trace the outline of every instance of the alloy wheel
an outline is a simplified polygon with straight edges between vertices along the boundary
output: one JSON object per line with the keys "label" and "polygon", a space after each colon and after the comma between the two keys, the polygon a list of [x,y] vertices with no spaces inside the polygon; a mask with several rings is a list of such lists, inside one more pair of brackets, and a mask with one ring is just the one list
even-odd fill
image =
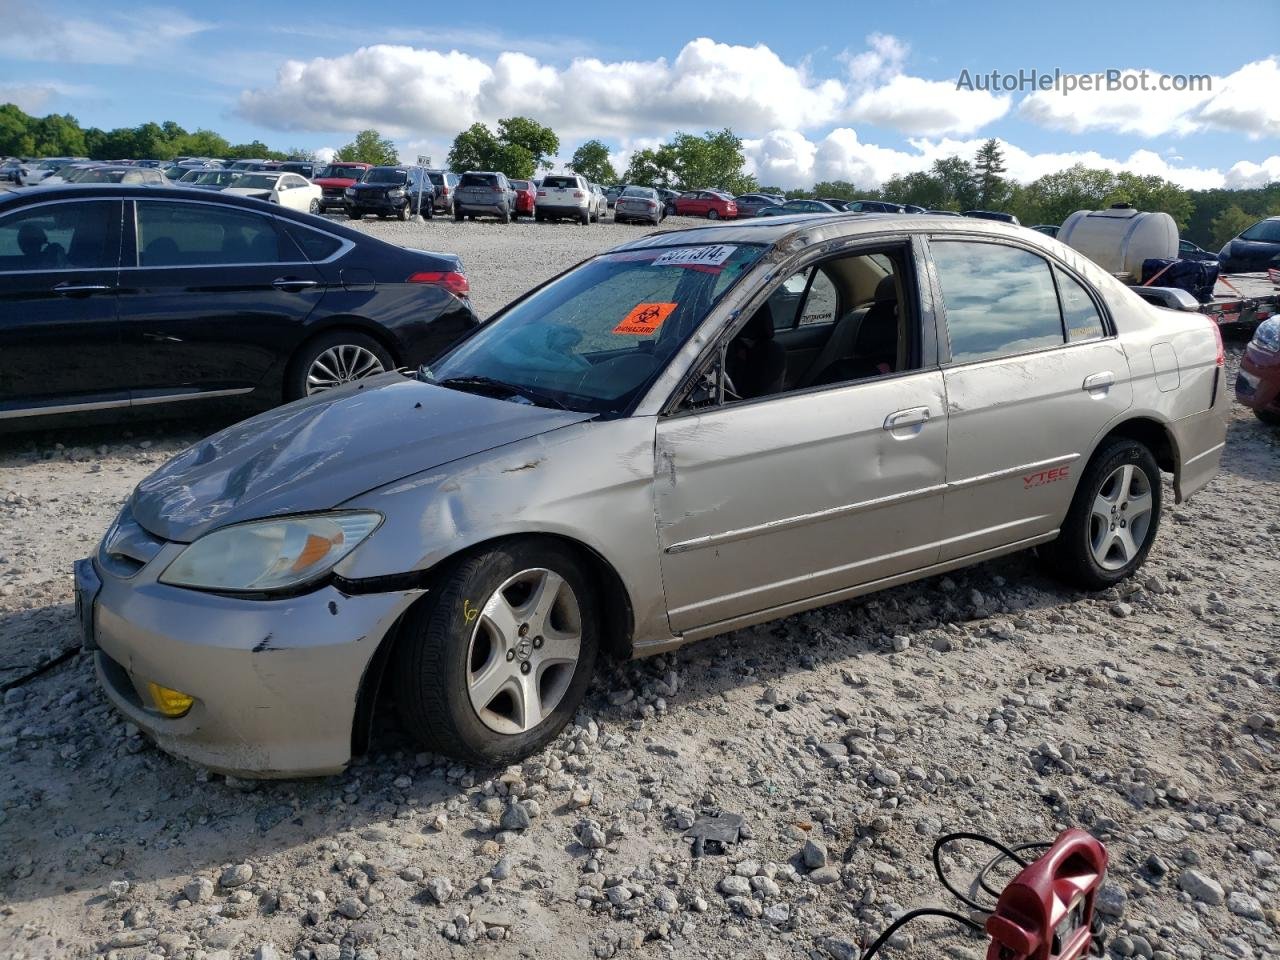
{"label": "alloy wheel", "polygon": [[351,344],[337,344],[323,351],[312,363],[307,373],[306,390],[308,396],[386,371],[383,363],[374,353],[362,346]]}
{"label": "alloy wheel", "polygon": [[1095,560],[1104,570],[1115,571],[1125,567],[1139,554],[1150,530],[1153,517],[1153,501],[1151,481],[1144,470],[1133,464],[1124,464],[1112,472],[1102,484],[1092,506],[1090,522],[1090,546]]}
{"label": "alloy wheel", "polygon": [[573,678],[582,650],[582,613],[574,590],[562,576],[544,567],[524,570],[504,581],[480,608],[472,632],[467,658],[467,685],[471,704],[482,724],[499,734],[516,735],[531,731],[556,710]]}

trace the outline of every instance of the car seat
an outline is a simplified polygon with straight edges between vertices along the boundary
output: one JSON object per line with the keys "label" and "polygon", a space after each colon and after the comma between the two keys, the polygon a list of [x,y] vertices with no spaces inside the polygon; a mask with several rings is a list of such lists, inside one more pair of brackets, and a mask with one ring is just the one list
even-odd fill
{"label": "car seat", "polygon": [[765,396],[780,392],[784,389],[787,359],[786,349],[774,339],[775,331],[771,307],[766,300],[729,345],[726,362],[727,371],[739,397],[749,399]]}

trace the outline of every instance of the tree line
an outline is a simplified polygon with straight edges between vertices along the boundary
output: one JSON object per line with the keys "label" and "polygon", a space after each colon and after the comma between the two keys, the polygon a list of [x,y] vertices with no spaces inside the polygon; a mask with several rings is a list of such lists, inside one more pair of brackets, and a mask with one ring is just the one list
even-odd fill
{"label": "tree line", "polygon": [[[1188,190],[1160,177],[1090,168],[1079,164],[1021,185],[1007,178],[1003,153],[996,139],[985,141],[971,160],[957,156],[936,160],[928,170],[893,176],[876,190],[842,180],[818,182],[808,189],[784,189],[759,183],[743,170],[746,164],[741,139],[728,128],[700,135],[680,131],[659,146],[635,151],[621,173],[612,164],[608,147],[597,138],[578,145],[566,166],[592,181],[606,185],[625,183],[677,189],[716,188],[735,194],[758,191],[793,197],[807,196],[846,199],[878,199],[945,210],[990,209],[1012,212],[1025,224],[1060,223],[1074,210],[1103,208],[1124,201],[1139,209],[1170,213],[1184,237],[1213,250],[1261,217],[1280,214],[1280,181],[1255,189]],[[12,104],[0,104],[0,156],[85,156],[95,159],[138,158],[171,159],[177,156],[292,158],[315,158],[308,149],[274,150],[258,140],[236,145],[210,129],[190,131],[171,121],[111,129],[83,128],[72,115],[31,116]],[[445,162],[454,171],[497,170],[514,179],[528,179],[554,168],[562,143],[553,129],[529,117],[500,119],[495,130],[480,122],[455,136]],[[383,164],[400,162],[395,143],[375,130],[363,130],[337,152],[338,159]]]}

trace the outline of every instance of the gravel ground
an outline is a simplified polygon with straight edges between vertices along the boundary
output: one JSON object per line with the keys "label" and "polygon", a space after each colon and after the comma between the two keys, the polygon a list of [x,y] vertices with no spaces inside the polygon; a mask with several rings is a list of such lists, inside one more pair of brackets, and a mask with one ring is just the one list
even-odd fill
{"label": "gravel ground", "polygon": [[[218,421],[138,424],[0,438],[0,957],[360,960],[467,956],[831,958],[847,960],[902,908],[947,901],[927,867],[931,839],[945,829],[977,829],[1010,841],[1050,838],[1065,825],[1083,826],[1107,841],[1113,864],[1101,902],[1112,956],[1170,960],[1280,957],[1280,824],[1276,716],[1280,683],[1280,435],[1236,410],[1221,476],[1187,505],[1167,506],[1158,543],[1140,577],[1096,597],[1063,589],[1019,556],[691,646],[664,658],[602,667],[576,723],[543,753],[509,770],[471,770],[418,751],[388,717],[377,729],[374,751],[338,778],[253,784],[210,775],[160,753],[97,692],[88,658],[76,651],[68,565],[89,552],[132,485]],[[367,223],[363,228],[389,239],[462,254],[483,314],[525,288],[642,227]],[[921,959],[985,957],[982,941],[927,923],[907,928],[887,956]],[[682,831],[695,816],[717,810],[743,814],[748,830],[729,852],[693,859]],[[979,850],[948,858],[958,877],[973,873]]]}

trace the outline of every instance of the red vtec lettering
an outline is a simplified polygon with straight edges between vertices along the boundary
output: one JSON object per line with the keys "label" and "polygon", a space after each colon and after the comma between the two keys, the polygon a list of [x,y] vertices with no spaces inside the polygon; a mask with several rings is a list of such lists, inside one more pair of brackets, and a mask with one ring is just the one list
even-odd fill
{"label": "red vtec lettering", "polygon": [[1029,489],[1069,478],[1070,474],[1070,466],[1061,466],[1023,476],[1024,489]]}

